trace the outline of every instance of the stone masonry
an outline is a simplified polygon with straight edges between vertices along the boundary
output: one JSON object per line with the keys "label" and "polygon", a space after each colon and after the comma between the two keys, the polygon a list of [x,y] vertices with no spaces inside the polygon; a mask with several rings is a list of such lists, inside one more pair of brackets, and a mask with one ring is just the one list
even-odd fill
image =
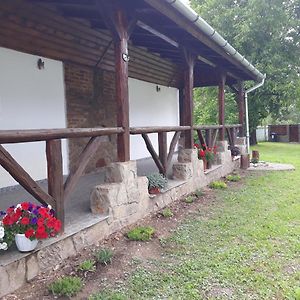
{"label": "stone masonry", "polygon": [[137,177],[136,161],[131,161],[123,163],[114,163],[107,167],[105,183],[94,187],[90,197],[91,205],[91,209],[94,214],[107,214],[108,218],[74,234],[70,235],[61,236],[59,240],[55,240],[51,243],[45,244],[37,250],[25,256],[21,256],[10,263],[0,265],[0,297],[19,288],[26,282],[34,279],[39,273],[44,272],[64,262],[66,258],[79,254],[82,250],[90,245],[95,245],[108,236],[124,227],[134,223],[146,216],[166,206],[172,202],[185,196],[221,177],[225,176],[239,166],[239,160],[233,160],[227,142],[221,142],[218,144],[219,154],[219,161],[221,165],[210,171],[204,173],[203,166],[203,162],[197,158],[197,150],[180,150],[178,157],[178,163],[173,165],[173,174],[174,178],[184,180],[181,184],[161,194],[157,195],[153,198],[148,193],[148,182],[146,177]]}

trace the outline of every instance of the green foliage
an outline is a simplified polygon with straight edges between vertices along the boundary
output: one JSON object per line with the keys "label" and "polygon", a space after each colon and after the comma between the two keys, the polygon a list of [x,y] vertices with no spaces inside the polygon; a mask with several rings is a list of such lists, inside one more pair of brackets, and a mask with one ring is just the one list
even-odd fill
{"label": "green foliage", "polygon": [[126,300],[129,299],[122,294],[118,292],[105,291],[101,291],[103,292],[96,294],[89,297],[89,300]]}
{"label": "green foliage", "polygon": [[[299,48],[300,39],[299,30],[299,17],[300,5],[299,0],[271,0],[267,1],[257,0],[246,1],[242,0],[190,0],[192,7],[219,32],[243,55],[263,73],[267,73],[267,80],[263,87],[254,92],[249,94],[249,105],[250,127],[251,132],[268,116],[279,122],[291,122],[298,123],[300,116],[300,86],[299,67],[300,63]],[[202,88],[195,91],[195,118],[198,124],[215,124],[217,115],[217,88]],[[226,94],[226,122],[235,123],[237,113],[234,95],[227,89]]]}
{"label": "green foliage", "polygon": [[165,188],[166,184],[167,184],[167,180],[162,174],[158,173],[154,173],[147,176],[148,182],[148,189],[155,188],[161,188],[161,189]]}
{"label": "green foliage", "polygon": [[199,189],[195,191],[195,196],[198,198],[202,197],[204,194],[204,192],[200,189]]}
{"label": "green foliage", "polygon": [[189,204],[194,202],[195,201],[195,197],[191,195],[187,197],[184,199],[184,202]]}
{"label": "green foliage", "polygon": [[96,261],[88,259],[90,260],[88,260],[83,261],[78,267],[79,272],[80,271],[87,272],[94,272],[96,269],[95,262]]}
{"label": "green foliage", "polygon": [[237,174],[230,174],[232,175],[228,175],[226,178],[227,180],[233,182],[237,182],[241,180],[241,176]]}
{"label": "green foliage", "polygon": [[95,255],[97,261],[102,264],[107,265],[111,263],[112,261],[113,256],[113,252],[109,249],[100,249],[102,250],[97,251]]}
{"label": "green foliage", "polygon": [[154,228],[150,227],[151,226],[145,227],[140,226],[142,227],[137,227],[131,230],[127,233],[127,237],[131,240],[138,241],[149,241],[152,237],[155,231]]}
{"label": "green foliage", "polygon": [[225,189],[227,188],[227,184],[225,182],[221,181],[215,181],[211,183],[210,183],[209,187],[215,189]]}
{"label": "green foliage", "polygon": [[171,209],[170,208],[166,208],[161,211],[161,215],[166,218],[169,218],[173,217],[174,214],[173,213]]}
{"label": "green foliage", "polygon": [[298,288],[296,288],[295,291],[295,300],[300,300],[300,287]]}
{"label": "green foliage", "polygon": [[66,296],[70,297],[75,296],[78,292],[82,290],[83,286],[83,284],[82,279],[78,277],[66,276],[55,281],[49,286],[49,290],[53,295],[58,296]]}
{"label": "green foliage", "polygon": [[251,159],[251,163],[256,164],[259,162],[258,158],[254,157]]}

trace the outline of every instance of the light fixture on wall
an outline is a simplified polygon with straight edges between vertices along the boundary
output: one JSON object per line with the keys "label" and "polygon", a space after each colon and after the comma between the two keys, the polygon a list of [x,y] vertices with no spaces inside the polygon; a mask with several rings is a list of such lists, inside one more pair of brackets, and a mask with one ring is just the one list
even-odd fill
{"label": "light fixture on wall", "polygon": [[45,63],[40,57],[37,62],[37,66],[39,70],[41,70],[45,68]]}
{"label": "light fixture on wall", "polygon": [[123,53],[122,56],[123,61],[125,62],[129,62],[130,58],[128,54],[129,53]]}
{"label": "light fixture on wall", "polygon": [[161,91],[161,87],[158,85],[156,85],[156,91],[159,92]]}

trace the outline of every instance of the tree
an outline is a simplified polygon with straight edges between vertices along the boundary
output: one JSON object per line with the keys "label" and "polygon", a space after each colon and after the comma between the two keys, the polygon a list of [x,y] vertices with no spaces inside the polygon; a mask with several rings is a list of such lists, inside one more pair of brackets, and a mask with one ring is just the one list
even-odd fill
{"label": "tree", "polygon": [[[300,112],[300,7],[300,0],[190,0],[192,7],[237,49],[241,53],[263,73],[267,73],[267,79],[264,86],[249,95],[249,107],[250,129],[252,131],[261,123],[263,119],[270,115],[273,119],[280,120],[286,120],[295,117],[293,113],[296,109]],[[212,96],[210,91],[204,91],[205,96],[202,100],[196,93],[195,101],[206,101],[205,98]],[[250,86],[251,82],[246,84]]]}

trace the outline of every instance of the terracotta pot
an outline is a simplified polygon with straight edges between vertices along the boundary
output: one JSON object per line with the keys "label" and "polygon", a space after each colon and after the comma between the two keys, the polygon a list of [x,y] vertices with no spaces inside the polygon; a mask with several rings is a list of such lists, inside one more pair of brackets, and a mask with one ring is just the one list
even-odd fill
{"label": "terracotta pot", "polygon": [[20,252],[28,252],[32,251],[37,247],[38,241],[39,240],[31,240],[27,238],[26,238],[25,234],[16,234],[15,237],[15,242],[17,247]]}
{"label": "terracotta pot", "polygon": [[160,194],[160,188],[156,187],[154,188],[150,188],[149,190],[149,194]]}

